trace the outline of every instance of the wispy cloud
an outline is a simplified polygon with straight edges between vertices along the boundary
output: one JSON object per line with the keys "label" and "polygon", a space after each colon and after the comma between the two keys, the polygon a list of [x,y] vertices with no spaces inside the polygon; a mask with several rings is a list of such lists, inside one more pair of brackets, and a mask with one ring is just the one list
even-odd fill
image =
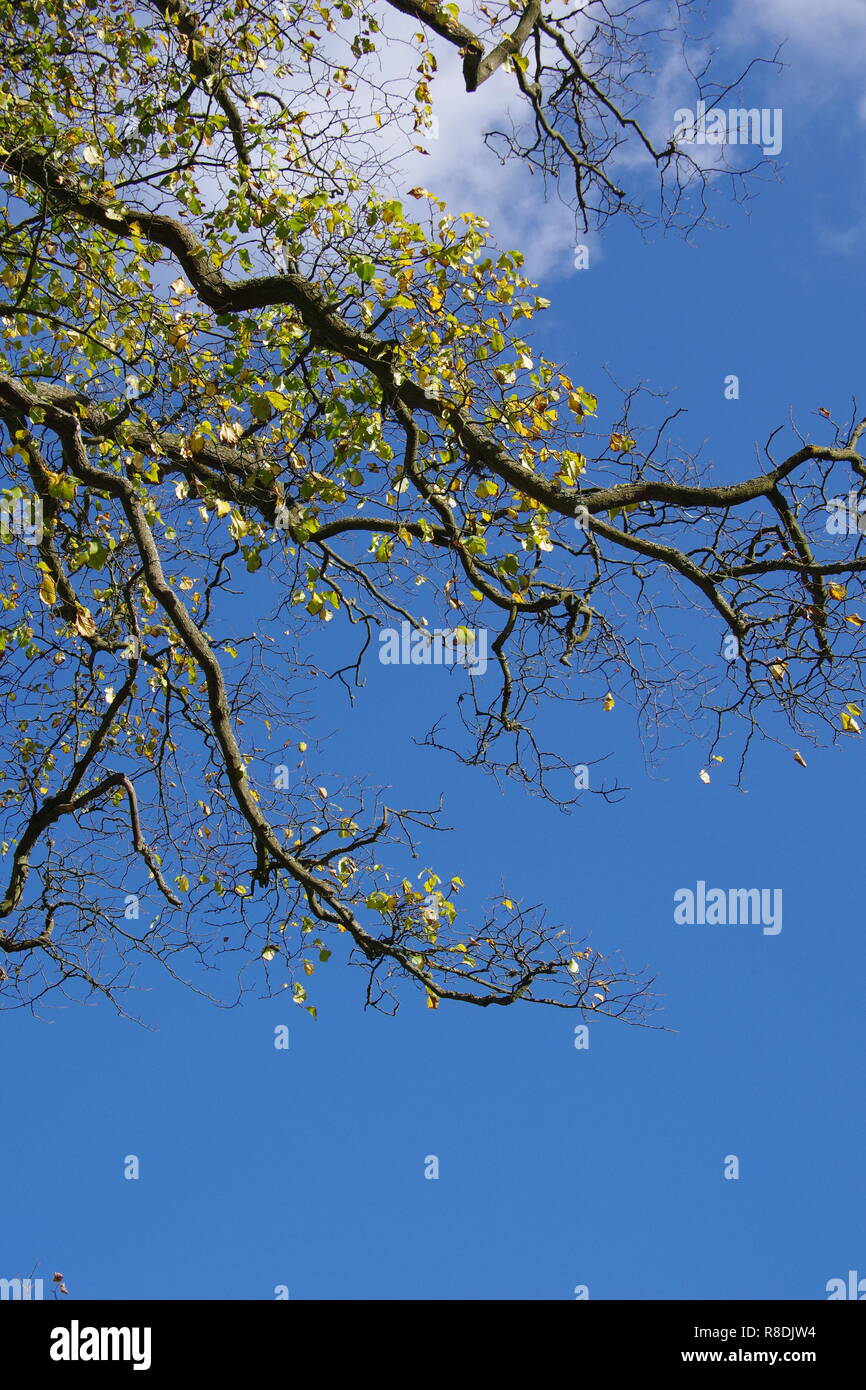
{"label": "wispy cloud", "polygon": [[735,0],[725,28],[745,43],[756,37],[770,37],[788,41],[790,59],[804,52],[810,58],[813,72],[816,64],[828,63],[848,71],[862,71],[863,46],[866,35],[866,4],[861,0],[821,0],[820,7],[812,0],[762,0],[758,5],[752,0]]}

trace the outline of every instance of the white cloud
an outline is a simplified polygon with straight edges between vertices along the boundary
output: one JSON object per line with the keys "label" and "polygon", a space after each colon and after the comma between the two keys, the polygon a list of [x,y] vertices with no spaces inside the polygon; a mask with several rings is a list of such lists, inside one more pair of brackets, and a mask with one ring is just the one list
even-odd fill
{"label": "white cloud", "polygon": [[[500,249],[518,249],[525,255],[525,272],[535,279],[545,275],[573,273],[574,248],[577,241],[591,244],[596,262],[599,254],[597,243],[575,233],[575,214],[523,162],[513,159],[503,160],[485,144],[484,134],[492,129],[507,130],[524,120],[526,107],[509,74],[501,69],[474,93],[466,93],[460,57],[455,49],[434,37],[430,43],[439,65],[431,90],[436,122],[436,139],[418,135],[416,142],[430,152],[424,156],[411,149],[390,172],[393,185],[401,196],[418,184],[446,201],[450,213],[474,212],[489,221],[491,237]],[[382,77],[386,82],[405,76],[407,48],[393,43],[395,38],[408,39],[418,27],[396,15],[388,18],[388,41],[381,54]]]}

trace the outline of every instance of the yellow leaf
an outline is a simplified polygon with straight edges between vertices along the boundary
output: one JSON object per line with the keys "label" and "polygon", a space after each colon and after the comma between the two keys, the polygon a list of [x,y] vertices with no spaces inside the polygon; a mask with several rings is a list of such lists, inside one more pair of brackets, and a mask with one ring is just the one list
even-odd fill
{"label": "yellow leaf", "polygon": [[427,1009],[435,1009],[439,1007],[439,998],[428,992],[427,997]]}
{"label": "yellow leaf", "polygon": [[84,607],[78,606],[76,609],[76,615],[73,626],[76,632],[80,635],[86,637],[94,637],[96,634],[96,627],[91,613]]}
{"label": "yellow leaf", "polygon": [[796,762],[801,766],[805,768],[807,764],[805,760],[802,756],[799,751],[795,751],[793,756]]}
{"label": "yellow leaf", "polygon": [[846,621],[858,628],[862,627],[864,624],[864,619],[859,614],[853,613],[846,616]]}
{"label": "yellow leaf", "polygon": [[39,591],[39,596],[42,602],[49,606],[53,605],[56,599],[56,587],[52,576],[46,573],[43,576]]}
{"label": "yellow leaf", "polygon": [[828,592],[831,598],[835,600],[843,600],[847,594],[847,589],[845,585],[833,582],[828,585]]}
{"label": "yellow leaf", "polygon": [[603,709],[607,712],[613,710],[615,703],[614,697],[609,690],[603,701]]}

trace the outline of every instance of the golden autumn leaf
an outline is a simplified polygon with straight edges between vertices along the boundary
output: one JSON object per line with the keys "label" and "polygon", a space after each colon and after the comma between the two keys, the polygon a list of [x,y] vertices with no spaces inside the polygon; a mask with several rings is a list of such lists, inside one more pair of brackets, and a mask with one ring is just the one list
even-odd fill
{"label": "golden autumn leaf", "polygon": [[635,443],[634,439],[621,433],[613,433],[610,437],[609,445],[611,452],[630,452]]}
{"label": "golden autumn leaf", "polygon": [[96,634],[96,627],[91,613],[84,607],[78,606],[76,609],[76,614],[73,626],[76,632],[83,637],[94,637]]}
{"label": "golden autumn leaf", "polygon": [[847,595],[847,589],[845,585],[834,582],[828,583],[828,590],[829,596],[835,600],[840,601],[844,599]]}
{"label": "golden autumn leaf", "polygon": [[42,580],[39,591],[39,597],[46,605],[51,606],[55,603],[56,597],[56,588],[54,580],[48,573],[42,575]]}
{"label": "golden autumn leaf", "polygon": [[795,751],[793,755],[796,762],[801,766],[805,768],[807,767],[807,763],[799,751]]}
{"label": "golden autumn leaf", "polygon": [[609,690],[603,700],[603,709],[607,712],[612,711],[615,705],[615,700],[613,695]]}

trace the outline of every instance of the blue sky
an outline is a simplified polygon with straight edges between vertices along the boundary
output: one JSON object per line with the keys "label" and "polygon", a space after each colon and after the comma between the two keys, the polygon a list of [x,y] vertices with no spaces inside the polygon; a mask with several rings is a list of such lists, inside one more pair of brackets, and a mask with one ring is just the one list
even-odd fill
{"label": "blue sky", "polygon": [[[282,998],[220,1011],[150,970],[137,1005],[151,1032],[119,1019],[106,1004],[5,1016],[4,1149],[16,1200],[5,1205],[1,1268],[6,1275],[63,1272],[73,1298],[268,1299],[284,1284],[293,1298],[572,1298],[582,1284],[594,1299],[822,1299],[828,1279],[866,1268],[862,1191],[862,1007],[864,972],[861,872],[863,745],[851,738],[840,749],[806,750],[806,770],[773,743],[756,746],[740,790],[724,766],[703,786],[706,747],[681,729],[678,748],[648,772],[625,704],[608,715],[541,711],[541,727],[562,732],[575,763],[610,752],[606,770],[631,789],[617,806],[591,798],[570,817],[413,744],[439,697],[425,668],[375,668],[355,710],[329,691],[322,724],[336,730],[321,765],[365,772],[419,806],[445,795],[451,833],[437,838],[435,860],[466,880],[469,903],[497,890],[548,904],[551,916],[652,971],[664,1007],[657,1032],[594,1019],[588,1051],[574,1049],[575,1017],[564,1010],[425,1008],[411,995],[394,1019],[361,1010],[361,976],[335,959],[316,978],[317,1022]],[[675,431],[730,479],[752,471],[755,447],[793,410],[801,427],[823,439],[817,406],[843,417],[863,386],[862,305],[866,191],[856,84],[846,79],[816,107],[807,102],[808,53],[793,43],[787,71],[761,86],[762,99],[785,110],[782,182],[764,184],[747,217],[732,206],[725,229],[700,231],[694,245],[611,226],[588,272],[562,273],[552,264],[541,287],[555,303],[539,332],[544,351],[604,398],[603,363],[623,382],[642,378],[688,409]],[[777,937],[752,926],[675,926],[672,894],[697,882],[782,887],[785,925]],[[716,625],[697,616],[693,630],[711,662],[719,649]],[[724,400],[723,378],[740,376],[740,400]],[[123,1179],[127,1154],[140,1157],[140,1180]],[[290,1049],[274,1049],[274,1027],[290,1026]],[[739,1157],[740,1179],[723,1178],[726,1155]],[[424,1179],[426,1156],[439,1157],[439,1180]]]}

